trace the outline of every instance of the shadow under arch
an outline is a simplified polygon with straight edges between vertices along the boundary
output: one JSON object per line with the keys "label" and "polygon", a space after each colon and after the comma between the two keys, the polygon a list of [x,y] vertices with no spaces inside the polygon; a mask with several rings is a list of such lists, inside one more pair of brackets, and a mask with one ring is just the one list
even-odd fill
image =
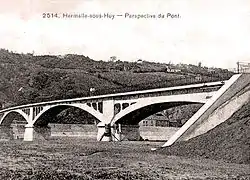
{"label": "shadow under arch", "polygon": [[14,110],[12,111],[7,112],[9,113],[4,114],[4,115],[1,119],[0,125],[3,126],[11,126],[11,125],[14,121],[17,122],[24,124],[28,124],[27,118],[28,118],[26,114],[23,111],[19,110]]}
{"label": "shadow under arch", "polygon": [[[32,125],[40,127],[42,126],[46,126],[50,123],[57,123],[54,121],[55,122],[51,121],[58,115],[65,110],[73,108],[78,109],[81,111],[85,112],[89,116],[91,116],[93,120],[99,121],[100,115],[96,115],[96,114],[92,112],[92,113],[87,110],[84,108],[80,106],[69,104],[65,104],[67,105],[55,105],[44,110],[40,112],[34,120],[34,124]],[[78,123],[70,122],[70,124],[76,124]]]}
{"label": "shadow under arch", "polygon": [[164,110],[179,106],[191,104],[202,104],[204,103],[196,102],[180,102],[176,101],[178,102],[173,102],[157,103],[148,105],[140,108],[130,112],[113,123],[115,124],[134,125],[138,125],[139,122],[148,117],[158,112],[160,112]]}

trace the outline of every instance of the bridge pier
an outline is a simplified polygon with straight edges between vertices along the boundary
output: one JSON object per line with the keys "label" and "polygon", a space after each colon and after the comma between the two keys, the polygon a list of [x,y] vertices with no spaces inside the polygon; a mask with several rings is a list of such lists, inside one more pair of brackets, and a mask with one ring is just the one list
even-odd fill
{"label": "bridge pier", "polygon": [[106,124],[102,122],[100,122],[99,124],[98,122],[97,128],[98,126],[97,141],[112,141],[112,130],[110,125],[108,124]]}
{"label": "bridge pier", "polygon": [[114,132],[114,127],[112,127],[110,123],[113,118],[115,114],[114,113],[114,101],[113,99],[111,100],[107,100],[103,101],[103,115],[105,118],[105,120],[97,124],[98,129],[97,140],[98,141],[112,141],[112,135]]}
{"label": "bridge pier", "polygon": [[0,125],[0,141],[5,141],[14,139],[14,137],[13,128],[9,126],[6,126]]}
{"label": "bridge pier", "polygon": [[34,126],[27,125],[26,127],[25,125],[24,140],[25,141],[42,140],[48,140],[50,138],[51,134],[51,128],[47,126],[38,127]]}

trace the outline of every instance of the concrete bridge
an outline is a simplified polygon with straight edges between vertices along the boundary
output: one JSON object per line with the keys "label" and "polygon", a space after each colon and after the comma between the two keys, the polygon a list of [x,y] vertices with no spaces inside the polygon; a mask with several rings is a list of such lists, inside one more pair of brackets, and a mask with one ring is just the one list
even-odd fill
{"label": "concrete bridge", "polygon": [[24,141],[31,141],[39,136],[46,138],[50,135],[50,131],[48,124],[53,116],[54,117],[62,111],[70,107],[74,107],[79,108],[89,113],[99,120],[98,129],[98,135],[97,139],[107,141],[116,140],[120,140],[121,131],[128,132],[129,131],[137,132],[139,127],[138,124],[141,120],[159,111],[179,105],[195,103],[206,103],[209,98],[222,86],[224,85],[224,82],[213,82],[209,83],[206,83],[173,87],[149,90],[131,92],[105,95],[79,98],[54,101],[30,104],[8,108],[0,111],[0,124],[3,131],[8,131],[13,119],[7,118],[10,114],[17,113],[23,117],[27,123],[25,126]]}
{"label": "concrete bridge", "polygon": [[[18,114],[22,116],[26,123],[23,138],[24,136],[24,141],[32,141],[35,139],[45,139],[49,138],[51,133],[50,128],[48,125],[52,118],[67,108],[74,107],[81,109],[94,116],[99,122],[97,125],[98,129],[97,138],[98,141],[119,141],[127,136],[135,140],[139,137],[139,127],[138,123],[145,118],[157,112],[173,107],[187,104],[198,103],[206,104],[211,98],[215,96],[222,87],[226,87],[226,89],[238,79],[238,76],[227,81],[217,82],[210,82],[206,83],[155,89],[105,95],[52,101],[23,105],[0,110],[0,135],[11,136],[12,133],[11,124],[14,119],[8,118],[11,114]],[[173,142],[179,138],[175,134],[175,138],[172,138],[171,142]]]}

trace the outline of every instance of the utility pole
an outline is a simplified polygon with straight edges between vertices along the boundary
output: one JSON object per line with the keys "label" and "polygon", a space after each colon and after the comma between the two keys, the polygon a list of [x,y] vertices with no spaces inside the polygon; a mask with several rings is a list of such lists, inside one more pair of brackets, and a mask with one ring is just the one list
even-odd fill
{"label": "utility pole", "polygon": [[240,71],[240,67],[239,66],[240,62],[238,60],[237,65],[237,72],[239,75]]}

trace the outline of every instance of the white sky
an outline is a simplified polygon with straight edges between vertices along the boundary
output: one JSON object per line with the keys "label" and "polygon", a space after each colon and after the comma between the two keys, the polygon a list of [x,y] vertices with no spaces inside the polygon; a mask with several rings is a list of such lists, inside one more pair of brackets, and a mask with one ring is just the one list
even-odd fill
{"label": "white sky", "polygon": [[[144,60],[160,62],[185,63],[197,64],[202,61],[202,65],[226,68],[236,67],[236,62],[241,61],[250,62],[250,0],[0,0],[0,48],[3,48],[18,52],[35,52],[35,54],[62,54],[73,53],[82,54],[90,57],[96,60],[108,60],[110,56],[116,55],[121,61],[134,61],[140,58]],[[178,19],[126,19],[123,17],[117,17],[113,20],[107,19],[42,19],[42,12],[51,12],[60,14],[65,13],[100,13],[123,14],[127,12],[132,14],[145,13],[154,14],[165,13],[179,13],[182,17]]]}

